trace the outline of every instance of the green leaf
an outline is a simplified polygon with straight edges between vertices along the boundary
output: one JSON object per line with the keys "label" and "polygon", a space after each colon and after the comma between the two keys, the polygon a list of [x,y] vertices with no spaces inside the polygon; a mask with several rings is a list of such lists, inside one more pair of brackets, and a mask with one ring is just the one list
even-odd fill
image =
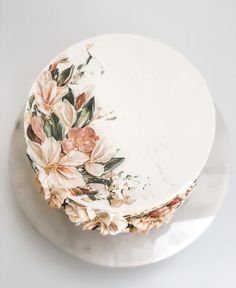
{"label": "green leaf", "polygon": [[38,171],[38,169],[33,161],[27,153],[26,155],[27,157],[33,170],[37,173]]}
{"label": "green leaf", "polygon": [[86,172],[82,172],[84,178],[86,182],[86,184],[95,183],[104,184],[102,185],[110,186],[112,184],[112,180],[111,182],[110,180],[99,177],[94,176]]}
{"label": "green leaf", "polygon": [[67,84],[71,78],[72,74],[73,74],[74,66],[75,65],[71,65],[70,67],[62,71],[59,75],[57,79],[57,85],[59,86],[63,86]]}
{"label": "green leaf", "polygon": [[86,61],[85,65],[88,65],[89,63],[92,59],[93,58],[91,54],[90,53]]}
{"label": "green leaf", "polygon": [[93,117],[94,110],[95,108],[95,101],[94,97],[92,97],[83,108],[80,112],[77,113],[77,120],[75,124],[74,123],[74,127],[77,127],[82,128],[90,123]]}
{"label": "green leaf", "polygon": [[57,140],[63,140],[65,136],[65,131],[63,126],[60,122],[59,119],[56,114],[53,113],[49,119],[45,119],[44,124],[44,130],[48,138],[49,137],[53,137]]}
{"label": "green leaf", "polygon": [[73,91],[70,87],[69,90],[67,94],[63,97],[63,100],[66,99],[74,106],[75,99]]}
{"label": "green leaf", "polygon": [[107,173],[112,170],[116,168],[122,163],[124,162],[125,158],[123,157],[115,157],[117,158],[113,158],[105,164],[104,169],[104,173]]}
{"label": "green leaf", "polygon": [[59,70],[56,68],[55,70],[51,71],[51,73],[53,80],[57,81],[59,74]]}
{"label": "green leaf", "polygon": [[35,97],[34,93],[33,95],[31,95],[28,101],[29,101],[29,109],[33,108],[32,107],[33,102],[34,102]]}
{"label": "green leaf", "polygon": [[81,70],[82,69],[84,65],[83,64],[79,64],[81,65],[78,65],[77,70]]}

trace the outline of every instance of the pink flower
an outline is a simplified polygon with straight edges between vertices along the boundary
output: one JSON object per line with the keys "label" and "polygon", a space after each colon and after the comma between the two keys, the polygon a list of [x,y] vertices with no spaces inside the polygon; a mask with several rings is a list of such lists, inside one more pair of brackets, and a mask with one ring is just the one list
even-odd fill
{"label": "pink flower", "polygon": [[46,135],[43,129],[43,119],[41,117],[33,116],[31,119],[31,126],[34,133],[43,143],[46,137]]}
{"label": "pink flower", "polygon": [[72,150],[77,150],[84,153],[89,153],[94,149],[96,142],[99,138],[93,129],[89,127],[86,127],[82,128],[71,128],[69,131],[68,135],[68,139],[64,140],[62,144],[63,152],[68,153]]}

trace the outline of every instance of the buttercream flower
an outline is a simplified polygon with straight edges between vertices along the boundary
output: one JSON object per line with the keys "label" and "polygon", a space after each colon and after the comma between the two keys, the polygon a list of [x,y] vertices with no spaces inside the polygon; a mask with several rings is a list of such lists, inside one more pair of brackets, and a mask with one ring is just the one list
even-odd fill
{"label": "buttercream flower", "polygon": [[31,119],[31,126],[34,133],[42,142],[46,139],[46,135],[43,129],[43,125],[44,123],[42,118],[41,117],[33,116]]}
{"label": "buttercream flower", "polygon": [[86,207],[69,200],[66,201],[65,211],[71,221],[77,225],[83,224],[83,230],[92,230],[98,227],[102,235],[107,235],[109,234],[114,235],[119,233],[127,227],[128,223],[123,216],[113,214],[105,212],[96,212],[92,207]]}
{"label": "buttercream flower", "polygon": [[102,235],[115,235],[125,230],[128,224],[127,220],[122,216],[113,214],[112,213],[102,212],[97,212],[96,215],[95,219],[91,221],[85,222],[83,226],[83,230],[92,230],[98,227]]}
{"label": "buttercream flower", "polygon": [[63,125],[65,129],[66,134],[68,131],[72,126],[75,122],[77,118],[77,114],[75,109],[73,105],[66,99],[65,100],[58,102],[55,106],[55,112],[58,117],[59,117],[60,121]]}
{"label": "buttercream flower", "polygon": [[157,226],[157,227],[161,226],[162,223],[157,219],[155,219],[151,217],[144,216],[142,217],[134,218],[129,220],[128,222],[134,227],[130,228],[130,232],[137,232],[146,234],[147,233],[154,227]]}
{"label": "buttercream flower", "polygon": [[99,138],[93,129],[87,126],[83,128],[71,128],[69,132],[68,133],[68,139],[64,140],[62,144],[63,150],[65,153],[69,153],[70,151],[74,149],[85,153],[89,153],[94,149],[96,142]]}
{"label": "buttercream flower", "polygon": [[130,232],[134,232],[147,233],[154,227],[156,226],[157,228],[161,226],[164,223],[168,223],[171,218],[173,214],[173,209],[165,206],[156,209],[152,211],[147,215],[140,217],[135,217],[129,220],[129,224],[133,226],[130,231]]}
{"label": "buttercream flower", "polygon": [[69,217],[70,221],[76,224],[76,225],[80,225],[82,223],[86,221],[93,221],[91,220],[95,219],[96,215],[95,211],[92,208],[83,206],[76,203],[72,201],[68,201],[66,202],[65,211],[66,213]]}
{"label": "buttercream flower", "polygon": [[71,194],[69,190],[64,188],[53,188],[49,190],[47,191],[49,192],[45,193],[45,199],[49,199],[49,203],[50,207],[55,208],[60,208],[64,201],[67,197],[71,196]]}
{"label": "buttercream flower", "polygon": [[52,113],[53,111],[54,113],[54,108],[55,104],[61,100],[68,92],[68,87],[66,86],[58,87],[56,81],[52,79],[52,74],[48,71],[44,71],[40,76],[37,82],[35,98],[38,109],[42,112],[47,115]]}
{"label": "buttercream flower", "polygon": [[85,164],[85,169],[91,174],[95,176],[99,176],[103,174],[104,172],[104,163],[108,162],[113,157],[115,153],[114,149],[109,148],[106,143],[105,141],[100,140],[98,141],[97,141],[95,146],[91,154],[89,161],[88,160]]}
{"label": "buttercream flower", "polygon": [[78,172],[77,167],[83,164],[88,160],[88,156],[81,152],[73,150],[66,155],[61,154],[61,147],[59,143],[52,137],[45,139],[42,145],[40,145],[32,141],[28,141],[27,153],[33,161],[37,167],[39,171],[38,177],[44,189],[50,189],[54,187],[59,188],[74,188],[80,186],[84,186],[85,182],[82,175]]}

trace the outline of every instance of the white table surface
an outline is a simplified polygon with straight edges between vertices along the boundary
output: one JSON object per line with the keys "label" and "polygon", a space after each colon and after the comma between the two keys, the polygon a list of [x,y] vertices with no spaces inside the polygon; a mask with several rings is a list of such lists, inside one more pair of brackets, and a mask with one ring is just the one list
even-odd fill
{"label": "white table surface", "polygon": [[23,105],[31,83],[45,64],[60,51],[81,39],[100,34],[116,32],[137,33],[153,37],[169,44],[187,56],[201,72],[206,79],[215,101],[225,118],[230,134],[233,148],[232,163],[236,160],[234,151],[236,147],[236,84],[236,1],[224,0],[185,0],[173,1],[141,0],[106,0],[32,1],[23,1],[1,0],[0,5],[0,71],[0,91],[1,111],[0,115],[1,191],[0,214],[1,227],[0,238],[0,288],[41,287],[67,287],[132,287],[190,287],[234,287],[236,283],[235,271],[236,263],[236,211],[235,207],[236,195],[236,172],[233,166],[231,185],[219,215],[207,231],[189,247],[177,255],[162,262],[138,268],[122,269],[112,269],[93,266],[74,259],[51,245],[34,229],[15,203],[9,181],[8,162],[9,145],[15,121]]}

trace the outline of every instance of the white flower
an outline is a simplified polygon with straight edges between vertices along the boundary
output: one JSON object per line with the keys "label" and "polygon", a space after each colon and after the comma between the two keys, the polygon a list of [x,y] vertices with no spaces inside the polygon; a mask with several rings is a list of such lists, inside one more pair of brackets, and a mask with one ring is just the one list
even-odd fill
{"label": "white flower", "polygon": [[44,71],[39,77],[37,81],[36,88],[35,98],[38,109],[42,112],[47,115],[52,113],[53,112],[54,112],[55,107],[54,107],[56,103],[60,101],[68,92],[68,87],[66,86],[58,87],[56,81],[52,79],[51,73],[48,71]]}
{"label": "white flower", "polygon": [[86,207],[71,201],[67,201],[66,203],[65,211],[71,221],[77,225],[83,224],[83,230],[92,230],[98,228],[103,236],[108,234],[115,235],[125,230],[128,224],[127,220],[123,216],[117,215],[111,213],[96,211],[90,207]]}
{"label": "white flower", "polygon": [[112,213],[102,212],[98,212],[97,214],[96,212],[96,217],[93,221],[89,221],[84,223],[83,228],[85,230],[91,230],[97,227],[100,231],[102,235],[115,235],[123,231],[127,228],[128,223],[126,219],[122,216],[113,214]]}
{"label": "white flower", "polygon": [[65,207],[65,211],[66,213],[69,217],[70,221],[76,224],[76,225],[80,225],[82,223],[87,221],[91,221],[96,217],[96,213],[95,212],[92,208],[83,206],[71,201],[67,201],[67,203]]}
{"label": "white flower", "polygon": [[55,112],[59,118],[65,129],[65,133],[67,133],[71,127],[72,127],[76,120],[77,116],[76,110],[75,109],[73,105],[66,99],[63,101],[58,102],[55,106]]}
{"label": "white flower", "polygon": [[52,188],[52,189],[44,191],[45,193],[45,199],[49,199],[49,203],[50,207],[55,208],[60,208],[64,201],[67,197],[71,196],[71,194],[68,189],[62,188]]}
{"label": "white flower", "polygon": [[74,188],[80,186],[84,186],[85,184],[83,177],[78,171],[76,167],[81,165],[88,160],[88,156],[82,152],[76,151],[71,151],[66,155],[61,155],[61,147],[59,143],[52,137],[45,139],[42,145],[36,143],[29,140],[28,143],[27,152],[36,165],[39,170],[39,174],[38,177],[44,189],[50,189],[54,187],[59,188]]}
{"label": "white flower", "polygon": [[91,174],[95,176],[99,176],[103,174],[104,172],[104,166],[103,164],[109,161],[113,157],[115,153],[114,149],[108,148],[105,142],[106,141],[98,140],[91,154],[89,161],[88,160],[85,164],[85,169]]}

